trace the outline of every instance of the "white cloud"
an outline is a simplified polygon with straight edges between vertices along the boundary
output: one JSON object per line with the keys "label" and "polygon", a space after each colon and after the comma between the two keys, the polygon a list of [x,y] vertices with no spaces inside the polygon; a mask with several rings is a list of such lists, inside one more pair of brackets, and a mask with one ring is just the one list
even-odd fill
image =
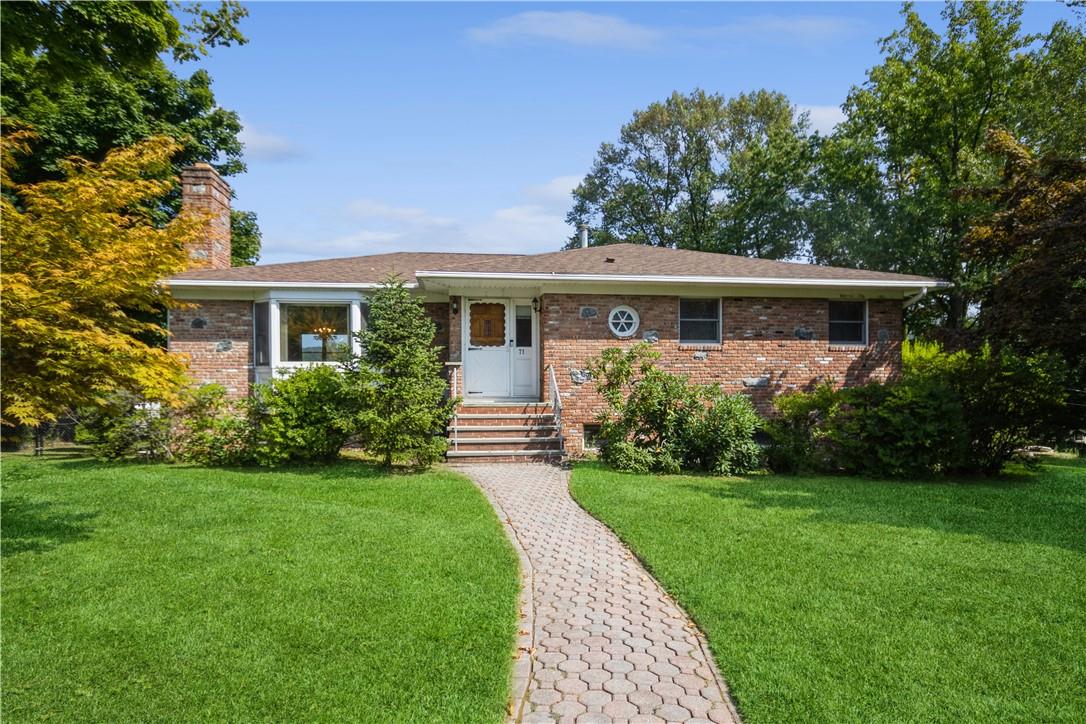
{"label": "white cloud", "polygon": [[301,155],[301,149],[284,136],[260,131],[248,123],[243,121],[242,129],[238,136],[244,147],[246,157],[254,160],[276,162],[294,159]]}
{"label": "white cloud", "polygon": [[384,243],[394,241],[401,235],[395,232],[368,230],[360,230],[360,231],[335,239],[333,243],[344,244],[375,243]]}
{"label": "white cloud", "polygon": [[810,105],[798,104],[798,110],[808,112],[811,128],[824,135],[831,133],[836,125],[845,119],[845,115],[839,106],[829,105]]}
{"label": "white cloud", "polygon": [[745,45],[761,42],[780,45],[799,45],[811,49],[827,49],[830,45],[852,35],[865,27],[864,21],[854,18],[831,15],[760,15],[743,18],[726,24],[692,31],[695,35],[723,40]]}
{"label": "white cloud", "polygon": [[556,204],[568,208],[571,202],[571,193],[582,181],[584,177],[577,175],[567,175],[556,177],[542,184],[530,187],[526,191],[527,195],[541,203],[551,205]]}
{"label": "white cloud", "polygon": [[468,37],[477,42],[489,44],[506,44],[523,41],[557,42],[572,45],[606,47],[640,50],[654,47],[661,38],[661,33],[654,29],[631,22],[616,16],[574,11],[527,11],[503,18],[487,25],[468,29]]}
{"label": "white cloud", "polygon": [[581,179],[576,176],[561,176],[523,190],[523,203],[496,209],[480,216],[457,218],[432,213],[423,208],[397,205],[373,198],[357,199],[346,206],[346,213],[357,227],[333,238],[319,240],[265,239],[263,263],[407,251],[445,251],[511,253],[529,253],[560,250],[572,231],[565,221],[565,214],[570,205],[569,192]]}
{"label": "white cloud", "polygon": [[634,23],[618,16],[574,11],[528,11],[502,18],[487,25],[467,29],[468,38],[482,44],[507,45],[526,42],[563,44],[589,47],[614,48],[637,51],[657,50],[665,47],[715,49],[762,44],[801,46],[810,50],[825,50],[865,27],[865,22],[855,18],[833,15],[752,15],[719,25],[654,27]]}
{"label": "white cloud", "polygon": [[315,242],[311,240],[291,238],[264,238],[260,263],[275,263],[304,260],[353,256],[379,252],[369,250],[379,247],[383,248],[395,243],[400,236],[395,232],[376,230],[360,230],[349,234]]}
{"label": "white cloud", "polygon": [[537,204],[526,204],[496,210],[489,217],[467,224],[464,229],[466,239],[481,251],[533,253],[560,250],[571,232],[564,219],[564,209],[558,212]]}
{"label": "white cloud", "polygon": [[455,219],[431,216],[426,210],[420,208],[396,206],[374,199],[361,199],[351,202],[348,206],[348,210],[351,215],[365,220],[376,220],[384,222],[415,223],[430,226],[438,226],[456,224]]}

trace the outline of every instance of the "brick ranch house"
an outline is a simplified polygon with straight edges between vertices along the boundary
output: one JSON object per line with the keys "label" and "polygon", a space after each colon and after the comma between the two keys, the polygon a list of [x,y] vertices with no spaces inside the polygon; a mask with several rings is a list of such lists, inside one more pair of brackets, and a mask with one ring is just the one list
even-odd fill
{"label": "brick ranch house", "polygon": [[207,237],[189,253],[195,267],[166,281],[175,297],[193,305],[170,314],[170,349],[187,356],[195,380],[222,383],[233,396],[245,396],[252,385],[302,366],[333,362],[339,348],[367,323],[367,294],[391,274],[399,275],[422,299],[435,322],[452,392],[465,400],[450,427],[450,457],[473,460],[530,459],[579,453],[592,444],[595,417],[602,403],[586,373],[587,361],[605,348],[648,341],[661,352],[660,365],[700,382],[719,382],[729,391],[747,393],[764,413],[770,410],[773,396],[828,380],[840,386],[887,379],[900,371],[903,307],[946,283],[927,277],[757,259],[702,252],[622,244],[531,255],[405,252],[230,268],[229,208],[230,188],[208,165],[197,165],[182,173],[184,205],[211,213]]}

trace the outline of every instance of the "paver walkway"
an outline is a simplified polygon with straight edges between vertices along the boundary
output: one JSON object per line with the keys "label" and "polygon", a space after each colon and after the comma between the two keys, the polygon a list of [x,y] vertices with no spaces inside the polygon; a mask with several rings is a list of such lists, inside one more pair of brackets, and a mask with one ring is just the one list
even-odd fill
{"label": "paver walkway", "polygon": [[525,578],[522,605],[524,621],[514,674],[514,697],[510,720],[525,722],[740,722],[725,686],[696,627],[609,529],[582,510],[570,497],[567,472],[555,466],[540,464],[467,465],[460,469],[482,487],[520,549]]}

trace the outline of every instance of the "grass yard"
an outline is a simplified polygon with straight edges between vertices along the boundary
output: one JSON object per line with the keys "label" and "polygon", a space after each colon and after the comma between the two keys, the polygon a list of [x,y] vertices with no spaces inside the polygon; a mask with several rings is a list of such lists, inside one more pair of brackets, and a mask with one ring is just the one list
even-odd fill
{"label": "grass yard", "polygon": [[1037,471],[981,482],[892,482],[844,478],[757,476],[739,479],[621,474],[592,464],[577,466],[573,476],[574,497],[621,536],[703,628],[746,722],[1086,722],[1086,463],[1053,458]]}
{"label": "grass yard", "polygon": [[282,471],[228,471],[158,465],[107,465],[84,460],[36,460],[8,455],[3,458],[3,685],[2,712],[4,721],[188,721],[233,720],[500,721],[504,713],[517,616],[517,559],[487,501],[468,480],[452,473],[385,475],[360,462]]}

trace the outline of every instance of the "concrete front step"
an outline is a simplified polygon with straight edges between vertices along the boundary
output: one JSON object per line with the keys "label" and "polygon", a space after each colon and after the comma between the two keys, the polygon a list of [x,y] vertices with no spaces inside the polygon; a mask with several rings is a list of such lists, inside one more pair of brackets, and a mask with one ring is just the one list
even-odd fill
{"label": "concrete front step", "polygon": [[450,451],[445,454],[451,462],[472,463],[512,462],[560,462],[565,454],[557,450],[505,451]]}
{"label": "concrete front step", "polygon": [[512,461],[560,461],[564,456],[562,439],[550,403],[522,402],[506,403],[468,404],[459,407],[448,431],[448,460],[468,463]]}
{"label": "concrete front step", "polygon": [[455,421],[467,420],[471,421],[482,420],[544,420],[548,419],[553,421],[553,413],[473,413],[457,413],[454,418]]}
{"label": "concrete front step", "polygon": [[553,424],[481,424],[456,424],[448,430],[452,432],[529,432],[557,430],[559,425]]}
{"label": "concrete front step", "polygon": [[556,451],[561,452],[561,444],[557,442],[536,443],[532,442],[502,442],[482,441],[478,444],[466,444],[462,439],[457,446],[453,446],[451,442],[448,449],[453,452],[457,452],[466,450],[473,451],[497,453],[503,454],[510,451]]}
{"label": "concrete front step", "polygon": [[460,436],[455,438],[451,436],[447,439],[451,447],[453,444],[466,445],[509,444],[515,443],[538,444],[561,444],[562,438],[556,435],[549,435],[529,436],[500,437],[478,436]]}
{"label": "concrete front step", "polygon": [[462,405],[457,413],[464,414],[509,414],[522,413],[551,414],[553,411],[549,403],[519,403],[515,404],[494,404]]}
{"label": "concrete front step", "polygon": [[477,429],[485,426],[478,426],[474,427],[464,427],[450,428],[448,432],[448,438],[470,439],[474,440],[503,437],[542,439],[558,437],[558,433],[554,426],[540,427],[517,427],[494,430],[490,429]]}

